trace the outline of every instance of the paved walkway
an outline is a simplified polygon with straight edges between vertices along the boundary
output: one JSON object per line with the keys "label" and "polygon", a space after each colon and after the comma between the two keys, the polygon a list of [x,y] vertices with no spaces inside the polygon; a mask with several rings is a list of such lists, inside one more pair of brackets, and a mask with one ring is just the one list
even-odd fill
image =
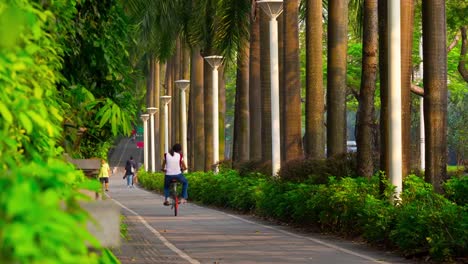
{"label": "paved walkway", "polygon": [[[163,263],[167,264],[178,263],[279,263],[412,263],[402,258],[391,254],[370,249],[365,246],[346,241],[330,238],[315,234],[301,234],[287,227],[273,225],[248,216],[235,215],[189,203],[180,207],[179,216],[174,217],[170,208],[162,205],[163,197],[158,194],[137,187],[129,189],[122,178],[123,173],[120,169],[111,179],[109,196],[122,208],[122,212],[126,217],[129,239],[122,241],[122,247],[113,251],[122,263]],[[124,139],[110,158],[111,166],[123,165],[126,159],[132,154],[138,162],[140,149],[136,149],[135,144]]]}

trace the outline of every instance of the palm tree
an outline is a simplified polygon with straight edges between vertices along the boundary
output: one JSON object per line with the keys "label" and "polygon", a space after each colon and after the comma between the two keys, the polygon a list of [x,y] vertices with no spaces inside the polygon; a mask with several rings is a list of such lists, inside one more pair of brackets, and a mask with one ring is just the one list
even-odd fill
{"label": "palm tree", "polygon": [[[379,34],[379,66],[380,88],[380,100],[381,104],[380,117],[380,170],[388,173],[389,163],[387,152],[387,144],[389,135],[387,119],[388,113],[388,105],[387,101],[388,95],[388,87],[387,83],[388,77],[388,36],[387,25],[388,21],[387,16],[387,0],[379,0],[378,5],[378,12],[379,22],[378,26]],[[380,183],[380,192],[383,193],[385,187],[382,180]]]}
{"label": "palm tree", "polygon": [[299,53],[299,32],[298,28],[299,0],[285,0],[283,17],[284,23],[284,55],[283,80],[284,84],[283,103],[284,118],[283,122],[284,128],[284,149],[282,149],[286,161],[303,157],[301,129],[301,89],[300,76]]}
{"label": "palm tree", "polygon": [[261,91],[262,99],[261,105],[262,111],[262,123],[261,127],[262,135],[262,161],[270,161],[272,156],[272,144],[271,121],[271,96],[270,87],[271,83],[270,76],[270,59],[269,36],[269,17],[264,12],[260,12],[260,62]]}
{"label": "palm tree", "polygon": [[250,159],[255,161],[262,159],[262,118],[261,97],[260,56],[260,25],[259,8],[255,1],[256,0],[252,0],[252,10],[250,18],[250,53],[249,76],[249,101],[250,123],[250,133],[249,137],[252,144],[250,144]]}
{"label": "palm tree", "polygon": [[374,99],[376,87],[377,69],[378,26],[378,11],[377,0],[364,0],[364,20],[362,57],[362,68],[361,87],[359,95],[359,104],[357,116],[357,169],[358,175],[370,178],[374,172],[374,164],[373,159],[374,155],[374,138],[373,134],[374,118]]}
{"label": "palm tree", "polygon": [[197,171],[203,171],[205,168],[205,155],[204,122],[203,85],[203,67],[204,61],[200,54],[200,49],[195,47],[192,48],[190,80],[191,85],[190,100],[192,103],[192,108],[191,121],[193,124],[192,130],[194,161],[192,166],[192,170]]}
{"label": "palm tree", "polygon": [[346,91],[346,73],[347,41],[348,1],[344,0],[329,0],[328,35],[328,40],[327,93],[327,156],[329,157],[340,154],[346,153],[346,103],[345,99]]}
{"label": "palm tree", "polygon": [[249,90],[248,92],[249,84],[249,44],[247,38],[238,53],[237,69],[236,88],[234,126],[233,149],[233,154],[232,159],[233,163],[243,162],[249,160],[249,111],[248,113],[249,105]]}
{"label": "palm tree", "polygon": [[323,81],[322,36],[323,31],[322,26],[322,0],[306,0],[306,55],[306,102],[305,145],[304,149],[307,157],[318,159],[324,158],[324,148],[325,144],[324,139],[325,132],[324,121],[324,94]]}
{"label": "palm tree", "polygon": [[410,173],[411,150],[411,139],[410,135],[411,123],[411,86],[412,64],[413,27],[414,23],[414,0],[407,0],[401,2],[401,62],[402,66],[401,75],[402,80],[401,85],[402,121],[402,172],[403,178]]}
{"label": "palm tree", "polygon": [[422,4],[423,44],[424,72],[424,110],[426,146],[426,161],[425,180],[431,183],[437,192],[443,192],[442,184],[447,178],[446,163],[447,165],[447,62],[446,39],[446,27],[445,4],[445,0],[424,0]]}

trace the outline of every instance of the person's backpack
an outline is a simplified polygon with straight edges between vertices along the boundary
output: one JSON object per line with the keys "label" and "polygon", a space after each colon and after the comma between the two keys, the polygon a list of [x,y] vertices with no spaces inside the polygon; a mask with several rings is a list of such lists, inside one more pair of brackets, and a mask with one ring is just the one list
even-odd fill
{"label": "person's backpack", "polygon": [[128,171],[132,173],[136,172],[135,171],[135,167],[134,162],[133,162],[130,160],[128,160],[126,164],[125,170],[128,172]]}

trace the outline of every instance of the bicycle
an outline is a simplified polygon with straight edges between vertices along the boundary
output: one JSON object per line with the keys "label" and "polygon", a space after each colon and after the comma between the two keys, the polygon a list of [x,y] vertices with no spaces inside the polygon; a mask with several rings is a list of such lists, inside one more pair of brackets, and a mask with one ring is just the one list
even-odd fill
{"label": "bicycle", "polygon": [[172,201],[171,202],[171,209],[175,210],[174,211],[174,216],[177,216],[178,214],[179,203],[180,203],[177,190],[177,186],[179,183],[179,181],[175,179],[174,178],[171,182],[170,187],[170,196]]}

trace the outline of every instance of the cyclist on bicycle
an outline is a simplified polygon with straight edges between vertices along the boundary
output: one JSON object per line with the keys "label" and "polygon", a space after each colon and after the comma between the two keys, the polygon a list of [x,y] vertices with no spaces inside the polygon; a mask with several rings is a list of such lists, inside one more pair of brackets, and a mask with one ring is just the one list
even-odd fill
{"label": "cyclist on bicycle", "polygon": [[164,154],[164,158],[162,166],[162,170],[165,172],[164,189],[164,193],[165,197],[164,204],[166,206],[170,205],[169,200],[168,202],[170,184],[174,179],[182,183],[182,197],[181,202],[185,203],[188,196],[187,191],[188,185],[188,181],[184,176],[182,172],[187,169],[181,152],[182,148],[180,144],[176,143],[169,152]]}

